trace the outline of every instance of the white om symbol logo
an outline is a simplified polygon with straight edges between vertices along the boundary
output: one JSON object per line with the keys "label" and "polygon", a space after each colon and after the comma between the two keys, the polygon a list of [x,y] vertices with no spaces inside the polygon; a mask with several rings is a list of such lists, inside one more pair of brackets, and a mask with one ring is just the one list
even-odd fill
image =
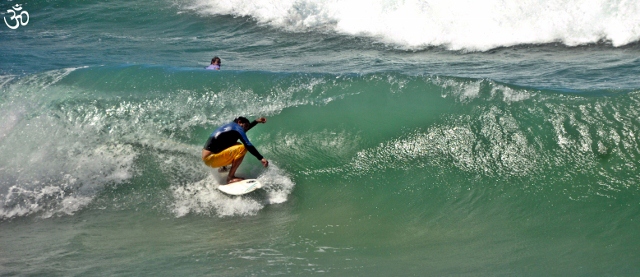
{"label": "white om symbol logo", "polygon": [[[22,10],[22,6],[19,4],[17,4],[12,7],[12,9],[7,10],[8,13],[12,13],[13,14],[10,18],[10,22],[11,21],[15,20],[15,25],[10,25],[7,21],[6,16],[4,19],[6,25],[11,29],[16,29],[20,26],[24,26],[28,24],[29,20],[29,16],[28,12],[24,11],[23,11],[19,14],[15,13]],[[25,19],[26,16],[26,21]]]}

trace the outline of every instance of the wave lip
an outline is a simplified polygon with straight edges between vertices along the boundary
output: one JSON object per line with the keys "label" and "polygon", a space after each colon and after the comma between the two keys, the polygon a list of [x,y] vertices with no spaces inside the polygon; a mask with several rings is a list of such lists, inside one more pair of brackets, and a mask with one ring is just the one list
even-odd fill
{"label": "wave lip", "polygon": [[396,45],[400,48],[417,49],[434,46],[454,50],[484,51],[495,48],[526,44],[562,43],[569,46],[597,43],[605,41],[617,47],[640,41],[640,17],[636,16],[640,11],[640,1],[587,0],[573,1],[550,0],[540,1],[458,0],[444,1],[397,0],[393,1],[378,0],[363,2],[355,1],[305,0],[264,0],[247,2],[243,0],[195,0],[189,8],[205,15],[227,15],[252,17],[260,23],[294,32],[325,31],[348,35],[372,37],[382,42]]}

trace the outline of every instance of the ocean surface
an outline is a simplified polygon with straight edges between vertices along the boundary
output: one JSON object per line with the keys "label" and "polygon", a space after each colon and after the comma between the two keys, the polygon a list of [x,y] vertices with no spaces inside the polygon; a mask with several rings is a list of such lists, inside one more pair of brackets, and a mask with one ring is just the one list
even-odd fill
{"label": "ocean surface", "polygon": [[[380,0],[362,1],[302,0],[35,0],[0,0],[0,48],[0,276],[640,276],[640,1],[610,0]],[[200,160],[200,152],[211,131],[238,116],[268,118],[247,134],[271,165],[266,169],[249,153],[237,175],[260,180],[266,188],[241,197],[227,196],[215,189],[225,178]],[[204,70],[214,55],[222,58],[222,71]]]}

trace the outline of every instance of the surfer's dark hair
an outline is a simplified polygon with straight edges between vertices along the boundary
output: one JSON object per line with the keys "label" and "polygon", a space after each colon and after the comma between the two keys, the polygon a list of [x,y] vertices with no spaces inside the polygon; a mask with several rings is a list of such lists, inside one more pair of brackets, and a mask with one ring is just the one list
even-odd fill
{"label": "surfer's dark hair", "polygon": [[247,118],[243,117],[236,117],[238,118],[234,119],[234,122],[239,124],[240,123],[249,124],[250,122]]}

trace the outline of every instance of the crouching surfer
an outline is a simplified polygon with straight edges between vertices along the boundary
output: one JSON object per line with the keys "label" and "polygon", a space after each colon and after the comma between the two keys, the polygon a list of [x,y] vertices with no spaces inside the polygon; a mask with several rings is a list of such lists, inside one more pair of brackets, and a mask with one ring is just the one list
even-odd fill
{"label": "crouching surfer", "polygon": [[202,151],[202,159],[205,164],[214,168],[221,168],[221,171],[225,170],[227,165],[231,165],[227,179],[227,184],[243,180],[243,178],[235,176],[236,171],[242,162],[247,151],[260,160],[264,167],[267,167],[269,163],[258,151],[251,143],[245,133],[259,123],[266,123],[266,118],[262,117],[250,122],[246,117],[238,117],[232,122],[221,126],[214,131],[206,142]]}

